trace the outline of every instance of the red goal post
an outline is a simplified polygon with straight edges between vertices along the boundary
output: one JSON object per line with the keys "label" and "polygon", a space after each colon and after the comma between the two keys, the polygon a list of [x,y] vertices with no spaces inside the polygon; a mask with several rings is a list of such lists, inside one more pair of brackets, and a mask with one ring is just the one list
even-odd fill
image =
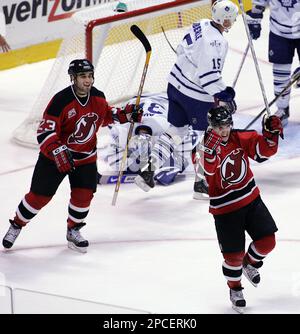
{"label": "red goal post", "polygon": [[[191,3],[197,3],[198,7],[200,1],[202,6],[207,5],[210,1],[201,0],[203,1],[195,0],[174,0],[169,2],[148,7],[131,11],[126,12],[118,15],[119,16],[112,16],[96,19],[89,22],[86,27],[86,58],[93,62],[93,31],[95,27],[106,24],[119,21],[123,21],[126,19],[135,18],[137,19],[142,16],[164,10],[171,9],[170,12],[177,8],[178,8],[179,12],[183,7],[183,5],[187,5]],[[207,13],[209,18],[211,16]]]}

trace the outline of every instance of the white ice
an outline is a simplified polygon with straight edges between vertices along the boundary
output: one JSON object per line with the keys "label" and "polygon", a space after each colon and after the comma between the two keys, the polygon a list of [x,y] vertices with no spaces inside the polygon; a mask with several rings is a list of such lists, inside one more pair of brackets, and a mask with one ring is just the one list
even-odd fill
{"label": "white ice", "polygon": [[[16,289],[15,306],[15,313],[68,313],[101,312],[101,304],[104,312],[195,313],[234,313],[230,306],[229,293],[221,268],[223,259],[219,250],[212,216],[208,212],[208,202],[192,200],[193,178],[187,178],[168,187],[157,186],[152,192],[145,193],[131,184],[121,185],[117,206],[112,208],[111,203],[114,187],[110,185],[100,186],[94,198],[83,234],[91,241],[87,254],[76,253],[66,248],[66,223],[69,189],[67,180],[62,184],[54,198],[22,232],[12,250],[8,252],[0,251],[0,284]],[[247,301],[246,313],[300,313],[300,230],[299,217],[300,177],[300,92],[293,90],[290,105],[291,115],[289,124],[285,129],[285,140],[281,141],[278,155],[262,165],[254,163],[252,167],[263,198],[278,226],[277,247],[266,259],[261,271],[262,281],[258,288],[254,288],[244,279],[244,294]],[[4,235],[9,226],[8,219],[13,217],[17,206],[29,187],[38,151],[18,146],[10,141],[12,132],[26,117],[38,94],[51,67],[53,59],[0,72],[0,113],[1,117],[0,134],[1,159],[0,168],[0,197],[1,209],[0,237]],[[235,117],[236,127],[242,127],[264,108],[263,101],[250,51],[236,87],[238,111]],[[227,36],[230,47],[224,71],[224,79],[230,86],[238,69],[247,41],[243,24],[241,17]],[[262,37],[254,43],[269,102],[273,98],[272,67],[267,60],[268,21],[265,17]],[[0,291],[0,304],[4,302],[5,294]],[[47,296],[32,293],[32,291],[51,294]],[[75,299],[65,299],[56,296],[67,296]],[[84,300],[97,303],[85,303],[77,300]],[[260,130],[260,121],[254,127]],[[293,68],[299,65],[295,62]]]}

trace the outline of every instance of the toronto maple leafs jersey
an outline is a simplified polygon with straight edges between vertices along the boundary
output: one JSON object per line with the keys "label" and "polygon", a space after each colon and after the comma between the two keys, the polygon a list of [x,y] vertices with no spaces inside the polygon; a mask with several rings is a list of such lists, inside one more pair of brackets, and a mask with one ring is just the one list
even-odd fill
{"label": "toronto maple leafs jersey", "polygon": [[[141,97],[140,106],[143,110],[143,115],[140,123],[136,123],[134,126],[133,135],[129,144],[129,157],[127,160],[127,165],[130,166],[130,170],[133,171],[133,161],[141,152],[139,145],[136,145],[138,141],[135,130],[140,126],[146,126],[150,128],[153,136],[146,136],[150,142],[151,140],[150,148],[154,145],[159,137],[169,128],[170,124],[167,119],[168,111],[168,101],[167,94],[162,93],[160,94],[146,94]],[[119,165],[122,159],[124,150],[127,142],[127,139],[129,124],[115,124],[110,126],[111,140],[108,144],[102,157],[109,165],[109,166],[115,170],[119,170]],[[191,149],[197,145],[201,138],[197,131],[191,129],[187,135],[184,138],[182,145],[176,146],[175,149],[177,156],[185,154],[189,156]],[[137,98],[133,98],[126,103],[135,104]],[[148,148],[146,148],[146,149],[148,153]]]}
{"label": "toronto maple leafs jersey", "polygon": [[228,44],[220,31],[212,25],[212,20],[204,19],[193,24],[186,34],[182,41],[177,48],[177,59],[172,69],[168,78],[168,82],[176,88],[182,93],[190,97],[206,102],[214,102],[213,95],[227,88],[222,79],[221,73],[223,68],[225,59],[228,49]]}
{"label": "toronto maple leafs jersey", "polygon": [[275,34],[286,38],[293,39],[300,39],[300,0],[253,0],[253,5],[267,6],[269,3],[270,13],[270,30]]}
{"label": "toronto maple leafs jersey", "polygon": [[[150,128],[154,137],[159,136],[167,130],[169,126],[169,122],[167,121],[168,107],[168,100],[166,94],[146,94],[141,97],[140,102],[140,106],[143,110],[143,114],[141,122],[134,125],[134,129],[133,134],[135,134],[135,131],[138,126],[142,125],[146,126]],[[111,132],[114,139],[116,145],[123,148],[126,146],[129,124],[121,124],[119,125],[115,125],[111,127]],[[135,104],[137,98],[133,98],[126,103],[130,104]]]}

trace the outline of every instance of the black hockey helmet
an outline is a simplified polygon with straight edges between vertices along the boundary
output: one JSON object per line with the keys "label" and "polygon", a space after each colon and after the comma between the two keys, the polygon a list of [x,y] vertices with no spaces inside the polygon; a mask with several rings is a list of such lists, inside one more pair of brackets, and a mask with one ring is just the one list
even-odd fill
{"label": "black hockey helmet", "polygon": [[220,106],[213,108],[208,112],[207,117],[208,124],[212,127],[216,127],[226,125],[233,125],[232,113],[225,107],[227,106]]}
{"label": "black hockey helmet", "polygon": [[68,73],[70,75],[75,75],[79,73],[86,72],[94,72],[94,67],[91,62],[87,59],[76,59],[70,62],[72,63],[69,64]]}
{"label": "black hockey helmet", "polygon": [[144,124],[140,124],[142,125],[138,125],[135,129],[135,135],[139,135],[139,131],[142,130],[144,131],[151,136],[152,136],[152,129],[151,127]]}

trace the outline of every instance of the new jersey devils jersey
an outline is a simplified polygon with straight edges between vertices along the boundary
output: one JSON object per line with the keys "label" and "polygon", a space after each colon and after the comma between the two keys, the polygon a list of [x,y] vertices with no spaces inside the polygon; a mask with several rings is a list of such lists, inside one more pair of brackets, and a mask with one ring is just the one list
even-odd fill
{"label": "new jersey devils jersey", "polygon": [[41,152],[52,160],[51,152],[48,152],[47,147],[51,144],[56,142],[61,144],[65,144],[71,152],[76,166],[89,163],[96,161],[96,135],[97,131],[100,126],[106,126],[113,122],[112,113],[112,108],[108,106],[107,102],[103,93],[92,86],[89,96],[83,99],[75,95],[71,85],[55,95],[48,104],[37,132],[37,138]]}
{"label": "new jersey devils jersey", "polygon": [[278,136],[274,135],[274,141],[269,140],[255,131],[232,130],[229,139],[227,143],[221,143],[217,150],[217,160],[211,164],[209,159],[204,159],[204,167],[209,188],[210,204],[209,210],[212,214],[216,215],[228,213],[239,209],[251,203],[259,194],[259,190],[255,182],[254,177],[249,164],[249,158],[261,163],[277,152],[278,144]]}

